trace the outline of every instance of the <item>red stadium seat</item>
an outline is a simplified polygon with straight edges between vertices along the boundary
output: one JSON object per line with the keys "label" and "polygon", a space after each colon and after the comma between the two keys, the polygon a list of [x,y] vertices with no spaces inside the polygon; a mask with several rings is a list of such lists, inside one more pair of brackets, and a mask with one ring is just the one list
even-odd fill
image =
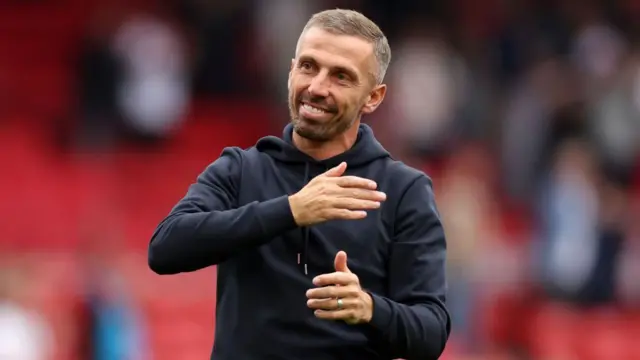
{"label": "red stadium seat", "polygon": [[579,315],[573,311],[556,304],[547,304],[539,309],[532,319],[530,326],[530,346],[533,354],[533,358],[540,359],[577,359],[578,354],[576,344],[576,330],[578,326]]}

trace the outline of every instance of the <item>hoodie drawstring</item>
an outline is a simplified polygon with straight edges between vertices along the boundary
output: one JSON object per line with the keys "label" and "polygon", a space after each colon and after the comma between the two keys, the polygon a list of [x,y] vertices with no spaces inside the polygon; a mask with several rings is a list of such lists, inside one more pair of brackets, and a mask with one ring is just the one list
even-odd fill
{"label": "hoodie drawstring", "polygon": [[[307,227],[302,228],[303,242],[301,253],[299,252],[297,255],[297,262],[299,266],[301,263],[301,258],[303,258],[304,275],[308,275],[308,251],[307,251],[309,236],[310,229]],[[308,161],[305,165],[304,182],[303,186],[307,184],[310,179],[309,178],[310,167]]]}

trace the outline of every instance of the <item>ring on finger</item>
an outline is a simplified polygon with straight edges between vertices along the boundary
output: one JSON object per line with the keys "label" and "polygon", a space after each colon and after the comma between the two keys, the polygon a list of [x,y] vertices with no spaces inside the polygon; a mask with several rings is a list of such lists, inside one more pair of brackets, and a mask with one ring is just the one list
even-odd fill
{"label": "ring on finger", "polygon": [[343,305],[343,300],[339,298],[337,300],[337,309],[342,309]]}

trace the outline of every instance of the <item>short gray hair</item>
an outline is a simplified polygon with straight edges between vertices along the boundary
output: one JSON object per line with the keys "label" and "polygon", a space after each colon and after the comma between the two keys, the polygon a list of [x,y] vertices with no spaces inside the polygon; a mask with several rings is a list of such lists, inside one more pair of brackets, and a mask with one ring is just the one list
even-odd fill
{"label": "short gray hair", "polygon": [[[333,34],[340,35],[354,36],[365,40],[371,43],[374,48],[374,54],[378,67],[376,74],[373,74],[377,83],[381,84],[383,81],[391,60],[391,50],[387,39],[385,35],[375,23],[364,15],[354,10],[336,9],[322,11],[315,14],[309,19],[302,32],[303,35],[307,30],[316,27]],[[297,55],[300,45],[300,39],[296,49]]]}

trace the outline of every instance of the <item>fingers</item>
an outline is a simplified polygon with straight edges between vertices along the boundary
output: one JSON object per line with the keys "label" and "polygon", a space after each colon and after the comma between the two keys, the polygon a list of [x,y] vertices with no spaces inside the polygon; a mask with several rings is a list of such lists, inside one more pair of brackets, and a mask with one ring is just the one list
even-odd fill
{"label": "fingers", "polygon": [[319,310],[343,310],[358,307],[359,305],[359,299],[355,298],[341,298],[342,306],[338,309],[338,299],[334,298],[329,298],[325,299],[310,299],[307,301],[307,305],[310,309]]}
{"label": "fingers", "polygon": [[[359,281],[356,275],[352,273],[342,272],[335,272],[327,274],[319,275],[313,279],[313,284],[321,288],[310,289],[307,295],[312,295],[317,298],[330,297],[340,297],[353,295],[357,295],[359,287],[354,289],[348,286],[353,285],[358,285]],[[340,285],[340,290],[332,289],[327,285]],[[339,291],[339,293],[331,293],[331,291]]]}
{"label": "fingers", "polygon": [[[341,188],[336,190],[338,194],[331,197],[331,208],[327,210],[327,219],[333,219],[352,220],[361,219],[366,217],[366,210],[375,210],[381,208],[381,202],[386,200],[386,194],[376,191],[354,188]],[[367,179],[358,179],[362,181]]]}
{"label": "fingers", "polygon": [[342,251],[339,251],[336,255],[335,259],[334,260],[334,267],[336,271],[341,272],[351,273],[351,272],[348,267],[347,260],[347,256],[346,252]]}
{"label": "fingers", "polygon": [[363,219],[367,217],[367,212],[363,210],[334,209],[326,210],[326,211],[323,217],[326,220],[359,220]]}
{"label": "fingers", "polygon": [[357,188],[373,190],[377,189],[377,182],[367,179],[355,176],[343,176],[334,179],[335,183],[339,186],[345,188]]}
{"label": "fingers", "polygon": [[[297,224],[309,225],[329,220],[358,220],[367,217],[366,211],[379,209],[382,201],[386,201],[386,194],[376,191],[377,185],[375,181],[355,176],[342,176],[346,168],[346,163],[342,163],[314,179],[300,192],[309,196],[299,197],[307,204],[306,211],[312,213],[308,220],[295,220]],[[296,219],[300,218],[300,215],[296,216],[292,204],[292,211]],[[296,196],[295,200],[299,199],[297,194],[292,197]],[[302,204],[303,215],[305,208]]]}
{"label": "fingers", "polygon": [[350,324],[356,324],[363,318],[362,315],[365,304],[362,299],[362,291],[360,287],[358,278],[354,273],[338,272],[320,275],[314,278],[313,282],[318,288],[309,289],[306,293],[308,308],[314,310],[314,314],[317,318],[331,320],[342,320]]}
{"label": "fingers", "polygon": [[356,323],[351,319],[355,319],[356,310],[352,308],[347,309],[337,310],[321,310],[319,309],[314,311],[314,315],[319,319],[332,320],[343,320],[348,322],[346,323]]}
{"label": "fingers", "polygon": [[386,200],[386,194],[382,192],[378,191],[368,190],[356,188],[340,188],[340,196],[347,198],[351,198],[355,199],[366,200],[377,202],[381,202]]}
{"label": "fingers", "polygon": [[324,173],[318,176],[325,177],[339,177],[345,173],[347,166],[346,162],[343,162],[339,164],[339,165],[328,170]]}
{"label": "fingers", "polygon": [[381,205],[380,202],[375,201],[363,200],[347,198],[337,198],[333,200],[333,206],[338,209],[357,210],[374,210],[380,208]]}
{"label": "fingers", "polygon": [[363,200],[348,198],[339,198],[330,199],[331,208],[324,209],[323,218],[327,220],[357,220],[366,218],[368,210],[375,210],[380,208],[381,203],[376,201]]}

